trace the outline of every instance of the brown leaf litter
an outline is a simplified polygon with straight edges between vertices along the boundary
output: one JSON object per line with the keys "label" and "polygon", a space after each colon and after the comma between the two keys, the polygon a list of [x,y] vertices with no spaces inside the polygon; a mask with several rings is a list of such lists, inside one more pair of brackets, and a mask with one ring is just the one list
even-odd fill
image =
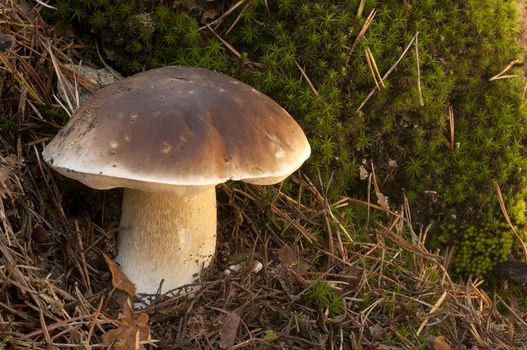
{"label": "brown leaf litter", "polygon": [[238,328],[241,320],[240,316],[235,312],[229,312],[226,316],[222,324],[221,328],[219,332],[220,338],[220,342],[219,344],[220,348],[225,349],[230,347],[234,345]]}
{"label": "brown leaf litter", "polygon": [[118,328],[111,330],[104,334],[102,341],[103,344],[108,346],[112,345],[115,350],[140,350],[142,342],[151,340],[151,332],[148,323],[148,315],[142,312],[136,317],[132,308],[131,302],[128,297],[123,305],[123,312],[119,314],[117,322]]}
{"label": "brown leaf litter", "polygon": [[112,275],[112,285],[116,288],[121,290],[127,293],[131,297],[135,296],[136,289],[134,285],[128,278],[119,266],[114,262],[105,254],[103,252],[103,257],[107,264],[109,268]]}

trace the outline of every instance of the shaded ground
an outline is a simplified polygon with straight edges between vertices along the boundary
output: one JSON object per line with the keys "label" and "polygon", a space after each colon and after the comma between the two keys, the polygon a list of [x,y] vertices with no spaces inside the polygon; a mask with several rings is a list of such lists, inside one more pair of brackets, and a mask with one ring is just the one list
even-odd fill
{"label": "shaded ground", "polygon": [[[219,188],[219,236],[217,261],[204,279],[199,290],[189,295],[160,295],[145,310],[155,346],[164,349],[216,349],[221,346],[233,349],[463,349],[467,348],[490,349],[522,348],[527,340],[527,327],[524,300],[490,297],[481,287],[482,281],[453,282],[446,271],[448,259],[424,248],[427,228],[413,225],[410,208],[404,205],[391,210],[347,197],[336,203],[327,203],[317,179],[307,179],[299,172],[289,180],[298,197],[287,197],[276,187],[258,187],[229,184]],[[117,327],[117,319],[126,295],[112,286],[111,273],[102,255],[114,256],[119,213],[120,191],[94,192],[54,173],[41,162],[40,153],[67,118],[64,111],[74,107],[75,93],[69,94],[71,105],[56,98],[60,90],[68,96],[67,80],[73,76],[66,64],[79,60],[78,45],[74,37],[57,37],[35,12],[24,11],[9,0],[0,13],[0,30],[15,37],[18,43],[0,56],[0,128],[0,342],[0,349],[42,349],[101,348],[104,334]],[[367,219],[364,226],[350,228],[363,233],[359,242],[350,237],[357,237],[343,221],[348,207],[364,212]],[[241,269],[227,274],[222,271],[236,264]],[[96,90],[96,86],[80,79],[79,85]],[[253,272],[255,262],[263,264],[261,271]]]}

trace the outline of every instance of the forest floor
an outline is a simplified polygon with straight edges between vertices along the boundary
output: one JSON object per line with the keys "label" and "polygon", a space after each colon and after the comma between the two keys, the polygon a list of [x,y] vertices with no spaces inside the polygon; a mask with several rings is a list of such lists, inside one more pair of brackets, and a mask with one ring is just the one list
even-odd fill
{"label": "forest floor", "polygon": [[[79,44],[75,37],[57,37],[53,29],[44,23],[36,10],[21,8],[15,0],[5,0],[6,6],[0,9],[0,31],[15,38],[17,43],[0,54],[0,338],[0,349],[89,349],[104,348],[113,341],[116,349],[216,349],[220,348],[237,349],[522,349],[527,345],[527,300],[506,292],[515,288],[501,281],[500,289],[505,293],[488,293],[481,279],[453,280],[448,272],[449,252],[429,251],[424,245],[428,227],[412,223],[412,210],[406,202],[390,210],[369,202],[343,196],[337,203],[328,203],[318,180],[296,173],[291,180],[302,192],[316,198],[310,207],[302,206],[300,200],[283,195],[278,186],[268,188],[230,183],[218,188],[219,224],[217,258],[194,293],[187,294],[177,291],[153,297],[153,301],[143,309],[132,311],[127,304],[128,297],[119,268],[106,261],[104,256],[115,257],[115,239],[118,232],[121,194],[120,190],[96,191],[62,177],[47,167],[40,157],[43,146],[52,139],[64,122],[64,113],[75,109],[77,88],[95,92],[98,84],[76,75],[69,64],[79,62]],[[344,207],[361,206],[373,217],[365,228],[367,237],[357,242],[341,223]]]}

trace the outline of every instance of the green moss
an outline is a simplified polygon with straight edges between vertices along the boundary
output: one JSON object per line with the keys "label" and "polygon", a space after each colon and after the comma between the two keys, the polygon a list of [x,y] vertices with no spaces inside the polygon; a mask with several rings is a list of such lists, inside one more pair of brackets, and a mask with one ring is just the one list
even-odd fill
{"label": "green moss", "polygon": [[[402,2],[397,0],[379,1],[322,1],[311,3],[299,0],[247,1],[242,10],[227,17],[215,31],[244,55],[240,60],[207,29],[200,29],[201,16],[205,10],[182,1],[157,1],[57,0],[55,11],[45,13],[60,28],[73,28],[86,43],[85,56],[96,62],[95,43],[100,47],[104,58],[127,74],[154,67],[173,64],[197,66],[218,70],[236,77],[265,92],[285,107],[303,126],[310,139],[314,155],[303,169],[316,179],[320,173],[324,185],[331,184],[328,196],[331,203],[343,195],[365,196],[366,184],[359,181],[359,167],[363,158],[374,163],[383,194],[390,196],[392,204],[402,202],[403,191],[415,209],[414,221],[436,221],[431,237],[435,244],[453,244],[458,248],[454,261],[457,271],[482,274],[513,249],[509,229],[495,222],[504,222],[495,194],[495,181],[499,184],[514,219],[525,227],[525,205],[520,194],[525,192],[526,155],[524,149],[527,120],[524,103],[519,98],[523,84],[517,79],[488,80],[521,55],[515,37],[518,33],[514,0],[453,0]],[[366,59],[366,52],[370,51],[382,76],[400,58],[403,49],[418,31],[418,61],[415,46],[403,57],[394,71],[384,82],[385,87],[376,93],[358,110],[375,84]],[[378,10],[363,39],[356,38],[373,8]],[[451,144],[449,109],[454,115],[454,148]],[[388,166],[388,159],[398,163],[396,170]],[[433,201],[427,193],[437,192]],[[256,67],[248,62],[262,63]],[[420,93],[425,104],[420,105]]]}
{"label": "green moss", "polygon": [[333,317],[342,314],[343,310],[343,302],[342,297],[338,295],[332,287],[325,281],[319,280],[312,285],[310,290],[306,293],[304,297],[304,301],[311,303],[318,307],[322,308],[324,312],[327,312],[328,317]]}
{"label": "green moss", "polygon": [[7,348],[8,343],[9,345],[10,337],[6,336],[5,336],[0,342],[0,350],[8,349]]}
{"label": "green moss", "polygon": [[470,272],[478,275],[482,275],[492,270],[496,262],[500,262],[505,260],[510,252],[513,242],[513,236],[511,231],[504,224],[490,221],[477,226],[464,224],[458,227],[455,227],[452,231],[445,229],[446,238],[454,236],[456,241],[454,245],[456,249],[456,253],[453,261],[456,272]]}

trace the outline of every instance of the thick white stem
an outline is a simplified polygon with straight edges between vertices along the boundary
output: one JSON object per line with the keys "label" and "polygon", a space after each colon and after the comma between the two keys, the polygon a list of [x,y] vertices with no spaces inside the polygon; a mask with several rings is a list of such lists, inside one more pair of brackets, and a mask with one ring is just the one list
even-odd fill
{"label": "thick white stem", "polygon": [[158,290],[161,280],[164,280],[162,287],[163,292],[194,282],[198,280],[201,270],[209,264],[214,254],[216,242],[216,205],[215,190],[213,186],[193,196],[183,197],[170,192],[158,193],[126,189],[123,196],[121,224],[118,241],[118,255],[116,259],[125,273],[136,286],[138,293],[154,293]]}

